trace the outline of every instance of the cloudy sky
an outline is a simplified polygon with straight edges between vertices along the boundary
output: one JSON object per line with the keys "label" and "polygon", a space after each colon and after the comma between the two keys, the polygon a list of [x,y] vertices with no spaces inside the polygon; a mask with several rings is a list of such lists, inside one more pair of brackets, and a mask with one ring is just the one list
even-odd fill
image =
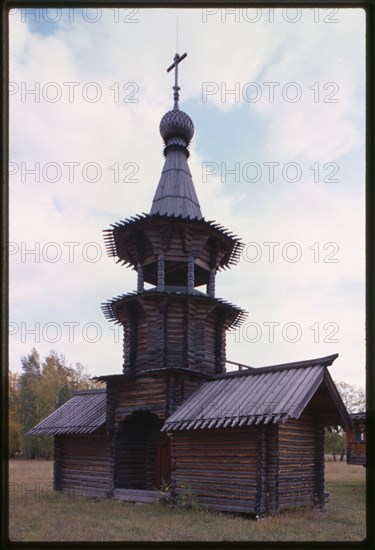
{"label": "cloudy sky", "polygon": [[204,216],[229,228],[246,242],[240,264],[218,275],[216,295],[242,307],[249,313],[243,327],[227,335],[227,359],[259,367],[340,353],[330,370],[334,379],[365,386],[364,277],[364,211],[365,13],[359,9],[218,10],[114,9],[39,10],[31,9],[13,10],[10,15],[10,367],[18,371],[21,357],[35,346],[44,357],[52,348],[66,355],[69,362],[82,362],[93,376],[120,372],[122,367],[121,333],[102,316],[100,303],[136,288],[136,274],[106,256],[102,233],[112,223],[149,210],[163,165],[162,142],[158,129],[161,116],[172,107],[173,73],[165,73],[177,49],[189,55],[180,65],[181,106],[193,119],[196,130],[191,146],[189,164]]}

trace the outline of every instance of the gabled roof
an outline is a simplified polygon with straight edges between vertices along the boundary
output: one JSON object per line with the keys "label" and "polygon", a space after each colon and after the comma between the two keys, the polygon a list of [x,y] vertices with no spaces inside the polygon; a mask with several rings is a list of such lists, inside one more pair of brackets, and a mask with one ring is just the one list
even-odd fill
{"label": "gabled roof", "polygon": [[349,416],[329,374],[326,367],[336,359],[337,355],[295,363],[266,367],[233,373],[227,373],[205,382],[168,418],[161,431],[221,428],[284,422],[291,418],[298,419],[318,389],[324,384],[337,411],[336,416],[345,427],[350,423]]}
{"label": "gabled roof", "polygon": [[75,434],[90,434],[106,423],[106,389],[102,390],[89,390],[76,392],[74,396],[32,429],[26,435],[48,435]]}

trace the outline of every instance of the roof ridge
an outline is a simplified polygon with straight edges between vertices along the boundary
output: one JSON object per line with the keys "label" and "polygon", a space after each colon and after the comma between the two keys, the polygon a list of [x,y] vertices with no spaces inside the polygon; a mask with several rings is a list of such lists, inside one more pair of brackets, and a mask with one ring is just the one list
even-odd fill
{"label": "roof ridge", "polygon": [[262,373],[275,371],[280,370],[315,367],[326,367],[330,366],[339,355],[337,353],[319,358],[300,361],[288,363],[266,366],[260,367],[252,367],[245,370],[237,371],[229,371],[223,374],[216,375],[214,378],[215,379],[230,377],[245,376],[257,375]]}

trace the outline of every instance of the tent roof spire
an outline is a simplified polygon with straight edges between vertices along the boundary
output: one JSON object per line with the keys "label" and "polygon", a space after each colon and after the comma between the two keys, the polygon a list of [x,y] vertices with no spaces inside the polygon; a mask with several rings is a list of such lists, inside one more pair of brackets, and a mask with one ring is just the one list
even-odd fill
{"label": "tent roof spire", "polygon": [[183,218],[202,219],[202,214],[187,161],[189,155],[188,146],[194,134],[194,125],[190,117],[184,112],[179,109],[178,64],[187,57],[187,52],[180,56],[177,52],[173,63],[166,71],[175,70],[174,99],[174,107],[163,116],[160,123],[159,129],[165,145],[164,154],[166,158],[159,183],[154,197],[150,213],[171,216],[182,216]]}

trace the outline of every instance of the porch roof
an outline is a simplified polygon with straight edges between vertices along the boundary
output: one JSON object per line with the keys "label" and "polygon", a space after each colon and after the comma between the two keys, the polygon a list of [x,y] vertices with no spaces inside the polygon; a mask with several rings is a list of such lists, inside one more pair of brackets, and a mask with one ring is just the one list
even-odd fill
{"label": "porch roof", "polygon": [[106,389],[102,390],[88,390],[76,392],[74,396],[33,428],[28,431],[26,435],[51,435],[74,434],[91,434],[106,423]]}
{"label": "porch roof", "polygon": [[350,424],[349,416],[334,384],[326,368],[336,359],[337,355],[295,363],[260,368],[221,375],[203,383],[165,422],[162,431],[170,432],[181,430],[222,428],[284,422],[291,418],[298,419],[319,388],[324,404],[327,421],[346,426]]}

